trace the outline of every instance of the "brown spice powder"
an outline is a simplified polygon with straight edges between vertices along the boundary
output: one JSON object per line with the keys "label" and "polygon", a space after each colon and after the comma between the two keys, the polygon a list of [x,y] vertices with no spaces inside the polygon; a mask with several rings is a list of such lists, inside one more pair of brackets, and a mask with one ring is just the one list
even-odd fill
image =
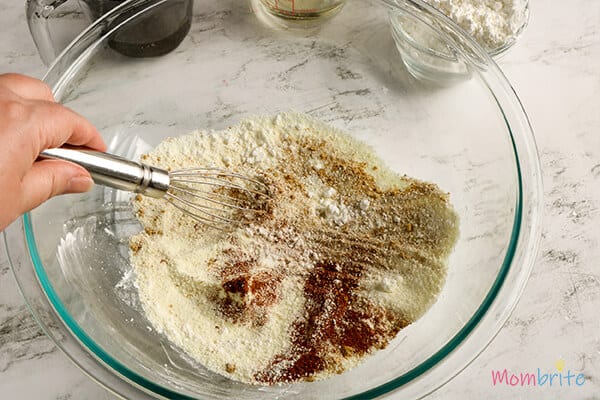
{"label": "brown spice powder", "polygon": [[[307,215],[301,209],[293,219],[288,213],[282,216],[272,212],[258,224],[270,232],[281,231],[283,226],[295,225],[294,236],[302,237],[305,248],[314,254],[312,268],[303,273],[305,306],[304,316],[295,322],[290,330],[291,346],[286,352],[276,356],[267,367],[254,375],[255,381],[267,384],[292,382],[300,380],[313,381],[316,374],[326,371],[343,372],[340,359],[361,356],[385,347],[398,331],[412,322],[411,318],[386,308],[357,294],[363,272],[373,269],[394,269],[393,259],[413,260],[419,264],[426,264],[430,261],[416,249],[433,250],[441,241],[450,240],[448,229],[424,231],[423,227],[427,224],[432,202],[439,203],[440,210],[447,210],[447,198],[433,185],[412,180],[406,189],[381,190],[367,169],[367,163],[334,157],[325,140],[312,143],[306,138],[297,154],[289,153],[290,162],[285,172],[269,171],[271,184],[277,187],[276,192],[293,200],[295,196],[306,196],[306,189],[296,176],[307,176],[306,166],[297,160],[319,157],[326,166],[316,172],[320,180],[335,188],[339,194],[351,203],[367,197],[370,201],[369,212],[356,212],[353,220],[341,227],[333,227],[319,219],[297,217]],[[268,315],[268,306],[277,301],[278,284],[282,280],[264,271],[255,276],[250,268],[242,268],[230,260],[223,286],[225,291],[247,297],[250,291],[254,300],[245,302],[242,308],[235,308],[226,300],[221,310],[227,317],[240,322],[249,320],[238,316],[253,308],[251,325],[260,325]],[[272,236],[271,241],[289,247],[292,237]],[[275,196],[274,202],[285,200]],[[232,272],[240,269],[239,275]],[[256,312],[263,305],[262,312]],[[283,264],[279,270],[285,271]]]}

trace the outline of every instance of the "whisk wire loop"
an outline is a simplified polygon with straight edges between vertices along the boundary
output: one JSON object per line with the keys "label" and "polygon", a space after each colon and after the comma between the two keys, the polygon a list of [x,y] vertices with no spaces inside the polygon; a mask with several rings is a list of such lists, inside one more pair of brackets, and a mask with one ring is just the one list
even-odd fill
{"label": "whisk wire loop", "polygon": [[220,224],[238,225],[241,221],[241,217],[263,212],[256,206],[259,202],[269,199],[268,186],[256,179],[240,174],[217,168],[191,168],[180,170],[169,171],[170,185],[165,197],[170,203],[183,212],[191,216],[198,221],[213,227]]}

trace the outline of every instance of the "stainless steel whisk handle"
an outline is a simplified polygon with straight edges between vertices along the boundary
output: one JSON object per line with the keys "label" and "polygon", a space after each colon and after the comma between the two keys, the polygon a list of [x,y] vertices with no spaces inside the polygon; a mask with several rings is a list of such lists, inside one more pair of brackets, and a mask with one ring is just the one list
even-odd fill
{"label": "stainless steel whisk handle", "polygon": [[64,148],[46,149],[40,153],[40,158],[55,159],[63,160],[75,163],[86,169],[91,175],[95,183],[126,191],[139,193],[156,198],[162,198],[169,188],[170,179],[167,171],[123,158],[115,155],[91,150],[79,150]]}

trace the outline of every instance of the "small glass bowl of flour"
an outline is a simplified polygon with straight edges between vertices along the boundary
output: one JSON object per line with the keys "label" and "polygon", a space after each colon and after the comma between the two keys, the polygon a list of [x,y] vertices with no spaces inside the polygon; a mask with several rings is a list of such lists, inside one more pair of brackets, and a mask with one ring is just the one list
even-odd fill
{"label": "small glass bowl of flour", "polygon": [[[468,46],[462,46],[463,37],[460,33],[465,33],[473,39],[494,59],[498,59],[515,44],[527,25],[530,13],[529,0],[417,0],[412,3],[418,3],[427,13],[417,12],[410,6],[390,13],[390,19],[392,34],[403,61],[410,73],[417,78],[444,84],[461,81],[470,77],[471,72],[463,60],[467,56],[477,65],[485,65],[484,60],[478,60],[474,54],[464,51]],[[446,23],[444,18],[440,17],[440,13],[454,21],[456,25],[452,26]]]}

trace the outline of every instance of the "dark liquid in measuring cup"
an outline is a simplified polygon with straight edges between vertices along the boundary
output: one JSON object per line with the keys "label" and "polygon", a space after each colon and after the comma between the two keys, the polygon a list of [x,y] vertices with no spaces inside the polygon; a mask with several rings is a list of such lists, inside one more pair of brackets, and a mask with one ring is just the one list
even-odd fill
{"label": "dark liquid in measuring cup", "polygon": [[[175,49],[183,40],[189,31],[191,24],[193,4],[193,0],[173,0],[156,7],[137,19],[135,23],[130,23],[111,35],[108,43],[110,47],[122,54],[133,57],[152,57],[164,55]],[[97,1],[92,0],[86,3],[90,9],[93,18],[98,18],[105,13],[123,2],[125,0],[111,0]],[[140,11],[140,7],[129,10],[123,10],[123,15],[110,24],[114,26]]]}

